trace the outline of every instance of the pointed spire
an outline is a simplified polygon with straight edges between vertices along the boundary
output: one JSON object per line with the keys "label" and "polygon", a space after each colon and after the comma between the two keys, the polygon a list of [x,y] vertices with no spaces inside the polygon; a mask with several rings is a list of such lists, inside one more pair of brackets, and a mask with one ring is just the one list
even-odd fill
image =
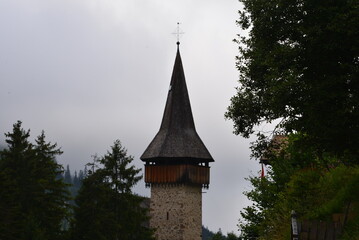
{"label": "pointed spire", "polygon": [[153,161],[165,159],[168,160],[182,161],[207,162],[212,162],[214,161],[210,154],[198,135],[195,128],[191,107],[185,79],[179,48],[179,42],[177,42],[177,52],[171,80],[164,113],[160,129],[159,131],[141,157],[142,161]]}

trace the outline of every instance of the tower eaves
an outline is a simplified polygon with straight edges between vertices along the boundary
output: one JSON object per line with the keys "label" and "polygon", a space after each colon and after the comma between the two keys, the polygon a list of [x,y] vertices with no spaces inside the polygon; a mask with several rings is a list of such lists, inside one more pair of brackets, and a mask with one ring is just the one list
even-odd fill
{"label": "tower eaves", "polygon": [[154,161],[163,159],[170,160],[183,161],[206,162],[212,162],[214,161],[212,157],[197,133],[195,127],[188,93],[179,48],[179,41],[177,44],[177,52],[173,70],[166,104],[160,130],[147,148],[141,157],[141,160],[146,161]]}

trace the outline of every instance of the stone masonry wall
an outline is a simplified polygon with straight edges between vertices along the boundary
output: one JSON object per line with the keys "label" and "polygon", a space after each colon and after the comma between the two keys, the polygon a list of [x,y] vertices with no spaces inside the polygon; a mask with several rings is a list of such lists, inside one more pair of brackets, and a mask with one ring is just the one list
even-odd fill
{"label": "stone masonry wall", "polygon": [[202,228],[202,191],[201,186],[175,185],[151,185],[151,194],[150,213],[151,215],[150,226],[156,229],[156,240],[201,240]]}

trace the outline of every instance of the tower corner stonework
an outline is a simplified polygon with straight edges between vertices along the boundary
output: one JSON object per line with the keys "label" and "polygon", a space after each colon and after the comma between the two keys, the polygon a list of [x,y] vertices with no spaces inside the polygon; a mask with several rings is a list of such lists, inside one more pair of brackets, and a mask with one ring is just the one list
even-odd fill
{"label": "tower corner stonework", "polygon": [[156,240],[202,240],[202,190],[201,186],[181,185],[169,185],[155,185],[151,186],[151,195],[150,212],[151,216],[150,223],[150,227],[156,230],[156,235],[155,233]]}

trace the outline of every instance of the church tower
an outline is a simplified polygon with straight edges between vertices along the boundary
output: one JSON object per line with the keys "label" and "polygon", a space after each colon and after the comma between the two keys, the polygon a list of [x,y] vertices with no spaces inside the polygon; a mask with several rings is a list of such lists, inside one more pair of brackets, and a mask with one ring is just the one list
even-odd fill
{"label": "church tower", "polygon": [[202,240],[202,188],[208,188],[209,184],[210,171],[209,162],[215,162],[197,133],[195,127],[182,64],[179,48],[179,42],[177,42],[177,52],[162,122],[159,131],[147,148],[140,159],[145,162],[145,180],[146,186],[151,187],[151,195],[150,212],[151,216],[150,227],[156,229],[156,240]]}

